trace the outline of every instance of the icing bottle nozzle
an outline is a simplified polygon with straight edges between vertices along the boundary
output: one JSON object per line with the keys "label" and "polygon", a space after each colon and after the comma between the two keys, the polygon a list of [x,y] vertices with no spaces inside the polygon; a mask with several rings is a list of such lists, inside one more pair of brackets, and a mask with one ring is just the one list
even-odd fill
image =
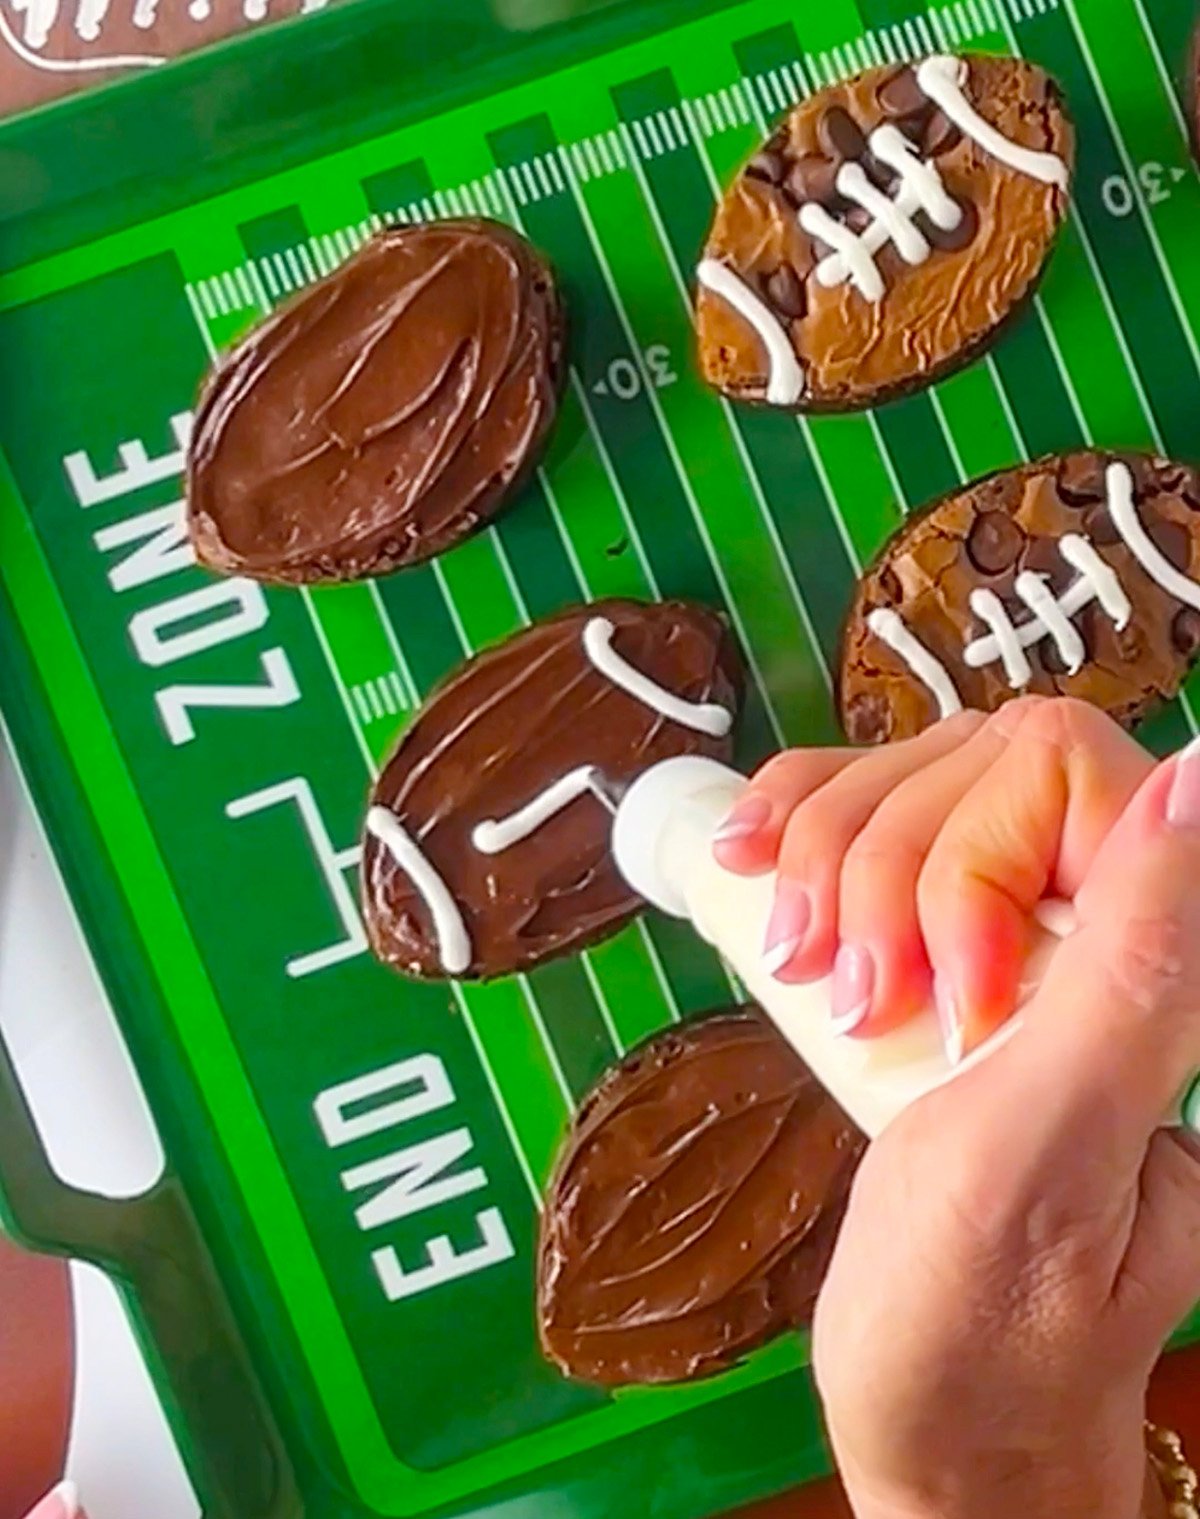
{"label": "icing bottle nozzle", "polygon": [[[869,1136],[874,1136],[909,1103],[981,1062],[1020,1027],[1019,1013],[960,1065],[951,1065],[945,1053],[936,1015],[930,1006],[897,1031],[866,1040],[837,1036],[831,1020],[829,979],[798,985],[783,984],[768,972],[763,956],[765,931],[774,896],[774,875],[742,877],[724,870],[713,857],[713,835],[746,788],[745,777],[721,764],[695,755],[666,760],[643,773],[627,790],[616,811],[613,832],[613,856],[626,881],[648,901],[670,915],[685,919],[728,960],[752,995],[839,1104]],[[1022,1000],[1034,994],[1056,945],[1074,928],[1070,904],[1046,900],[1036,914],[1038,928],[1022,980]],[[1200,1125],[1200,1076],[1181,1105],[1184,1123]]]}

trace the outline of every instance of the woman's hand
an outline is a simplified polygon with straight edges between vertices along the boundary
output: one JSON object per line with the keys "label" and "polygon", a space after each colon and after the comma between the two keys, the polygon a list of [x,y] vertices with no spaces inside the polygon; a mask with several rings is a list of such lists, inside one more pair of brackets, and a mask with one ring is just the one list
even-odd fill
{"label": "woman's hand", "polygon": [[1074,896],[1098,847],[1153,764],[1147,753],[1097,710],[1079,703],[1031,698],[1012,703],[990,718],[968,711],[940,723],[915,739],[873,750],[790,750],[768,762],[717,836],[717,857],[728,869],[751,874],[778,868],[775,906],[763,951],[778,978],[793,983],[833,974],[833,1015],[842,1032],[864,1038],[893,1027],[927,1003],[936,988],[949,1052],[955,1060],[1003,1021],[1013,1009],[1034,906],[1046,895]]}
{"label": "woman's hand", "polygon": [[1097,712],[1066,702],[1018,702],[990,719],[955,719],[910,744],[860,757],[781,757],[763,776],[770,816],[723,847],[746,868],[768,868],[774,856],[809,902],[807,928],[784,973],[813,974],[850,944],[872,956],[861,1034],[897,1021],[918,1001],[933,969],[951,986],[950,1044],[972,1039],[1010,1011],[1030,908],[1045,893],[1073,895],[1080,927],[1059,949],[1017,1035],[983,1063],[905,1111],[867,1152],[816,1317],[813,1354],[836,1457],[860,1519],[1133,1519],[1140,1512],[1145,1471],[1141,1432],[1146,1379],[1164,1339],[1200,1295],[1200,1171],[1194,1150],[1159,1126],[1200,1057],[1200,752],[1157,765]]}

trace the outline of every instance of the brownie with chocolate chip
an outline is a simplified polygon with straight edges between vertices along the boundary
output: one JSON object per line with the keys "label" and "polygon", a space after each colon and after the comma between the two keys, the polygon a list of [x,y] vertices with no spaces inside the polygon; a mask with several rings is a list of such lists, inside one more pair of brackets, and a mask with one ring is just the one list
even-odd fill
{"label": "brownie with chocolate chip", "polygon": [[820,91],[798,106],[744,165],[717,210],[697,271],[696,317],[701,370],[709,383],[733,399],[813,412],[864,408],[920,387],[953,371],[979,354],[1034,291],[1066,212],[1075,138],[1057,86],[1039,67],[1011,58],[945,55],[912,66],[876,68]]}
{"label": "brownie with chocolate chip", "polygon": [[1128,728],[1179,691],[1200,649],[1200,472],[1186,465],[1143,454],[1082,451],[1043,459],[975,481],[908,520],[862,578],[847,621],[840,663],[839,703],[848,739],[862,744],[907,738],[961,707],[991,711],[1021,693],[1072,696],[1094,703]]}

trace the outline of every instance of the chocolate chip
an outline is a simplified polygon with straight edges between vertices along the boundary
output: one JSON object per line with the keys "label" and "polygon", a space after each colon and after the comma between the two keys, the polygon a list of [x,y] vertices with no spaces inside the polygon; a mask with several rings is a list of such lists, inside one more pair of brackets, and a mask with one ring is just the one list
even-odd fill
{"label": "chocolate chip", "polygon": [[927,109],[918,113],[901,118],[895,124],[914,146],[923,150],[926,124],[929,116]]}
{"label": "chocolate chip", "polygon": [[860,235],[866,231],[873,221],[872,215],[865,207],[853,205],[846,210],[843,219],[850,231]]}
{"label": "chocolate chip", "polygon": [[890,192],[898,177],[892,168],[878,159],[868,151],[861,160],[861,164],[869,180],[879,189],[885,192]]}
{"label": "chocolate chip", "polygon": [[809,154],[797,159],[786,176],[786,188],[798,205],[811,200],[826,204],[836,195],[835,182],[839,165],[819,155]]}
{"label": "chocolate chip", "polygon": [[903,117],[928,111],[929,100],[919,86],[914,69],[906,67],[889,77],[876,89],[876,100],[889,116]]}
{"label": "chocolate chip", "polygon": [[1200,612],[1188,606],[1178,611],[1171,625],[1171,636],[1174,647],[1182,654],[1190,658],[1200,650]]}
{"label": "chocolate chip", "polygon": [[[1046,639],[1037,646],[1037,655],[1043,668],[1047,674],[1053,677],[1062,677],[1068,673],[1068,667],[1061,655],[1055,643],[1050,639]],[[1087,646],[1085,638],[1085,651]]]}
{"label": "chocolate chip", "polygon": [[860,159],[866,151],[866,139],[864,133],[846,110],[837,105],[827,110],[819,119],[817,129],[818,140],[825,153],[840,161]]}
{"label": "chocolate chip", "polygon": [[1109,513],[1106,503],[1100,501],[1089,509],[1084,518],[1084,531],[1089,539],[1097,546],[1108,546],[1120,541],[1121,536]]}
{"label": "chocolate chip", "polygon": [[932,247],[944,251],[958,251],[968,246],[974,239],[978,231],[979,217],[975,204],[967,199],[955,198],[962,214],[958,223],[953,229],[941,229],[924,213],[919,214],[915,219],[917,225]]}
{"label": "chocolate chip", "polygon": [[980,573],[989,576],[1002,574],[1016,563],[1025,544],[1024,534],[1010,516],[998,512],[988,512],[977,517],[967,537],[966,549],[971,562]]}
{"label": "chocolate chip", "polygon": [[803,316],[806,309],[804,287],[794,267],[789,264],[782,264],[765,282],[765,293],[770,304],[783,316],[792,319]]}
{"label": "chocolate chip", "polygon": [[1067,455],[1060,463],[1057,474],[1059,494],[1067,505],[1077,507],[1108,499],[1105,478],[1105,462],[1102,456],[1089,451]]}
{"label": "chocolate chip", "polygon": [[788,170],[788,162],[784,154],[776,150],[768,148],[761,151],[752,158],[746,168],[747,175],[777,185],[782,183]]}
{"label": "chocolate chip", "polygon": [[1151,488],[1161,494],[1182,495],[1192,481],[1192,472],[1182,466],[1163,466],[1153,472]]}
{"label": "chocolate chip", "polygon": [[842,725],[847,738],[852,745],[872,745],[887,741],[891,725],[891,714],[889,705],[885,698],[876,694],[863,693],[855,697],[848,705],[842,714]]}
{"label": "chocolate chip", "polygon": [[1191,548],[1191,536],[1183,526],[1145,511],[1143,517],[1148,535],[1158,549],[1176,569],[1187,572],[1190,564]]}
{"label": "chocolate chip", "polygon": [[924,156],[931,158],[936,157],[950,151],[958,145],[962,136],[960,129],[940,110],[934,110],[930,116],[920,140]]}
{"label": "chocolate chip", "polygon": [[1075,577],[1075,571],[1062,556],[1058,538],[1049,536],[1032,537],[1021,559],[1020,570],[1033,572],[1046,577],[1054,594],[1060,596]]}

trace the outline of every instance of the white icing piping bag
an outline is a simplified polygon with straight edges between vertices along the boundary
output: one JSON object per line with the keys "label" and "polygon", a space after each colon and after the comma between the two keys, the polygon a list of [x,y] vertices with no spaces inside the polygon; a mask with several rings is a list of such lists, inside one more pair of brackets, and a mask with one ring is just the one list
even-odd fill
{"label": "white icing piping bag", "polygon": [[[769,974],[761,952],[774,891],[774,875],[745,878],[726,871],[713,858],[712,836],[748,784],[743,776],[717,762],[694,756],[664,761],[643,774],[626,792],[617,810],[613,834],[614,859],[626,880],[643,896],[668,914],[690,920],[700,935],[715,946],[737,972],[745,986],[839,1104],[869,1136],[875,1137],[898,1112],[928,1091],[978,1064],[1020,1027],[1019,1013],[959,1066],[951,1066],[945,1054],[935,1012],[930,1007],[897,1031],[868,1040],[843,1038],[833,1033],[828,981],[786,986]],[[1046,901],[1037,914],[1041,931],[1030,953],[1022,983],[1022,1003],[1034,992],[1058,943],[1075,924],[1069,903]],[[1200,1074],[1189,1085],[1167,1122],[1200,1130]]]}

